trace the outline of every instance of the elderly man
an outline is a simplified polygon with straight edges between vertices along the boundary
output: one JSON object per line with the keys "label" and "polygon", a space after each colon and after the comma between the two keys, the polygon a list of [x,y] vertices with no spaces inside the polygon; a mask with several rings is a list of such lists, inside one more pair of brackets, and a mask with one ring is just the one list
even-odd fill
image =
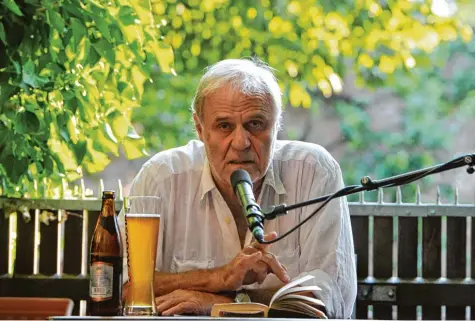
{"label": "elderly man", "polygon": [[[245,293],[254,301],[267,301],[266,289],[276,289],[295,277],[308,273],[316,277],[311,281],[323,290],[313,294],[325,303],[328,316],[335,318],[350,318],[356,294],[356,276],[353,255],[353,243],[348,208],[345,198],[333,200],[321,212],[295,232],[278,242],[265,246],[253,241],[239,202],[230,183],[230,176],[236,169],[244,169],[250,174],[257,202],[264,208],[270,205],[285,203],[292,204],[335,192],[344,186],[338,164],[326,150],[315,144],[292,141],[277,141],[277,133],[280,127],[282,106],[280,89],[271,69],[261,61],[245,59],[230,59],[219,62],[207,69],[199,84],[192,106],[193,119],[199,140],[190,141],[187,145],[158,153],[145,164],[132,184],[131,195],[155,195],[161,197],[161,229],[156,263],[155,288],[157,310],[163,315],[186,314],[208,314],[215,303],[234,302],[235,293]],[[271,240],[288,231],[315,210],[316,205],[291,211],[287,215],[264,223],[265,240]]]}

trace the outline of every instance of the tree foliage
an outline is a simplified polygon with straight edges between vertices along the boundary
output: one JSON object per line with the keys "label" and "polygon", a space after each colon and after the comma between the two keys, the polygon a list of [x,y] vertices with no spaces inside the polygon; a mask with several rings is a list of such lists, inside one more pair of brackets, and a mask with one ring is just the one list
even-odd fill
{"label": "tree foliage", "polygon": [[[193,92],[204,67],[221,59],[256,55],[276,68],[285,104],[295,107],[317,109],[320,101],[340,95],[344,75],[350,71],[354,72],[360,85],[372,88],[391,86],[401,91],[400,81],[404,76],[411,80],[419,71],[431,67],[430,53],[443,44],[461,40],[468,42],[472,39],[472,28],[454,17],[440,17],[432,13],[430,2],[401,0],[381,1],[368,0],[324,1],[277,1],[262,0],[251,3],[235,0],[93,1],[4,0],[5,6],[0,9],[0,54],[6,58],[0,60],[0,172],[3,177],[3,189],[10,195],[32,190],[31,180],[47,177],[53,184],[63,177],[73,180],[84,172],[99,172],[108,164],[111,156],[118,155],[120,144],[129,158],[143,156],[145,146],[157,150],[175,146],[194,136],[188,110]],[[351,110],[356,106],[352,102],[350,107],[337,106],[337,110]]]}
{"label": "tree foliage", "polygon": [[[438,159],[436,152],[449,149],[456,140],[468,138],[457,136],[463,124],[467,123],[468,119],[474,119],[474,107],[475,69],[466,67],[475,65],[474,41],[467,43],[456,41],[442,46],[427,56],[427,64],[432,68],[417,68],[410,74],[399,72],[395,73],[396,83],[384,85],[404,101],[405,107],[401,112],[400,128],[398,132],[372,131],[369,118],[365,111],[368,105],[367,101],[345,101],[337,99],[333,106],[342,121],[341,125],[346,148],[346,152],[341,163],[347,181],[357,182],[359,178],[370,174],[378,178],[397,175],[407,171],[431,166],[437,163],[449,161],[451,157],[444,153],[443,159]],[[466,60],[466,65],[453,66],[453,72],[445,75],[448,61],[458,57]],[[409,185],[403,189],[403,198],[409,201],[415,201],[415,185]],[[444,194],[453,188],[441,184]],[[357,200],[356,196],[350,200]]]}
{"label": "tree foliage", "polygon": [[[191,98],[204,68],[222,59],[256,55],[275,67],[283,92],[284,105],[303,108],[319,108],[320,99],[332,96],[339,97],[342,89],[342,79],[349,70],[357,75],[357,84],[371,88],[397,85],[401,76],[410,77],[420,69],[424,70],[435,68],[428,54],[443,44],[458,41],[471,42],[473,32],[471,26],[456,17],[446,18],[431,14],[431,2],[409,1],[405,0],[381,2],[368,0],[364,1],[256,1],[252,7],[243,2],[214,0],[200,1],[191,0],[187,1],[162,1],[153,6],[154,14],[168,22],[162,29],[165,42],[173,47],[175,55],[175,69],[177,76],[159,74],[159,87],[151,86],[151,102],[146,104],[133,115],[135,121],[144,125],[141,131],[148,139],[149,146],[154,149],[168,148],[194,136],[187,114]],[[178,128],[186,128],[186,132],[170,130],[170,122],[175,123]],[[159,128],[168,128],[164,132]]]}
{"label": "tree foliage", "polygon": [[34,179],[55,186],[63,179],[73,180],[81,176],[84,170],[91,173],[102,171],[110,161],[110,155],[119,155],[119,146],[123,147],[129,159],[144,156],[145,141],[136,132],[130,121],[132,111],[141,105],[145,82],[149,82],[152,71],[169,72],[173,59],[172,50],[160,40],[160,22],[151,13],[150,3],[146,1],[87,1],[65,0],[61,1],[35,0],[16,1],[5,0],[0,8],[0,172],[2,179],[2,187],[8,195],[22,195],[26,192],[35,193]]}

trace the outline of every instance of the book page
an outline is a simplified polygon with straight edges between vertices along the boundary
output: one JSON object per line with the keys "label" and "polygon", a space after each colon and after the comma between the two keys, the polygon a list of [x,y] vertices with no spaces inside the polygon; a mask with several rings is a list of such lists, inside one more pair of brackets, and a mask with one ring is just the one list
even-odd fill
{"label": "book page", "polygon": [[280,297],[276,298],[276,300],[274,301],[280,300],[279,299],[288,294],[290,294],[298,292],[304,292],[321,291],[321,288],[316,285],[312,285],[308,286],[297,286],[284,290],[286,291],[281,292]]}
{"label": "book page", "polygon": [[309,274],[294,280],[290,282],[278,290],[273,296],[270,302],[270,306],[272,305],[276,298],[280,297],[285,291],[293,287],[303,283],[314,278],[314,276]]}
{"label": "book page", "polygon": [[214,317],[266,317],[268,312],[268,306],[258,303],[244,303],[230,303],[214,304],[211,311],[211,316]]}
{"label": "book page", "polygon": [[291,302],[300,301],[304,301],[308,304],[318,307],[325,307],[324,303],[320,300],[316,298],[302,295],[294,294],[289,294],[279,298],[275,301],[275,304],[286,301],[286,302],[290,301]]}
{"label": "book page", "polygon": [[282,301],[276,304],[269,310],[281,310],[288,311],[294,313],[306,315],[313,318],[318,318],[327,319],[327,316],[323,312],[316,308],[305,303],[298,301]]}

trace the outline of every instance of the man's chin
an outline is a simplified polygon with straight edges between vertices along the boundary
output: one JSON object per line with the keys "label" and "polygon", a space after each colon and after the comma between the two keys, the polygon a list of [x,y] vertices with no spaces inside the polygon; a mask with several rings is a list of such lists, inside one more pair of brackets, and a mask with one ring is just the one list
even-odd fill
{"label": "man's chin", "polygon": [[235,171],[239,169],[241,169],[247,171],[253,181],[254,181],[259,178],[259,169],[258,169],[256,164],[254,163],[242,163],[238,164],[228,164],[229,172],[230,170],[230,175]]}
{"label": "man's chin", "polygon": [[256,165],[257,164],[249,162],[251,163],[229,163],[228,165],[232,170],[233,171],[238,169],[242,169],[248,171],[251,175],[250,171],[256,171]]}

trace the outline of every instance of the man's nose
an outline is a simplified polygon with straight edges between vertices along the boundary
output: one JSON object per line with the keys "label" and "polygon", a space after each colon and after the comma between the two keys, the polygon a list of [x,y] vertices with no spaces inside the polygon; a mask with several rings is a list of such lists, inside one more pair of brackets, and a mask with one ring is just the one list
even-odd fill
{"label": "man's nose", "polygon": [[241,126],[237,126],[234,131],[233,133],[232,142],[232,147],[237,150],[244,150],[249,148],[251,144],[250,139],[250,133],[246,129]]}

